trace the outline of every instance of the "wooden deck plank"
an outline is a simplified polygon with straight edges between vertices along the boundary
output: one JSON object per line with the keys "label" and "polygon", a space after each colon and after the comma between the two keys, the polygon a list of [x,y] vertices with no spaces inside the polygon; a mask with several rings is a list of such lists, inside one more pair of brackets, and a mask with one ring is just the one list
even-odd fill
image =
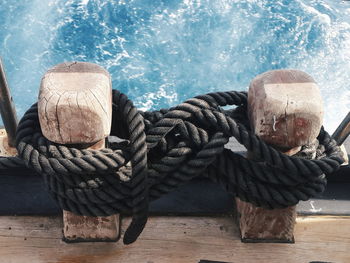
{"label": "wooden deck plank", "polygon": [[[232,217],[151,217],[139,240],[132,245],[124,246],[121,242],[115,243],[87,243],[67,244],[62,241],[62,220],[59,216],[55,217],[4,217],[0,218],[0,263],[35,262],[66,263],[102,263],[106,262],[165,263],[197,263],[202,259],[230,262],[265,262],[272,263],[276,262],[292,263],[316,261],[343,263],[350,262],[350,217],[298,217],[295,234],[296,244],[248,244],[240,242],[238,229]],[[123,219],[123,232],[129,223],[129,219]]]}

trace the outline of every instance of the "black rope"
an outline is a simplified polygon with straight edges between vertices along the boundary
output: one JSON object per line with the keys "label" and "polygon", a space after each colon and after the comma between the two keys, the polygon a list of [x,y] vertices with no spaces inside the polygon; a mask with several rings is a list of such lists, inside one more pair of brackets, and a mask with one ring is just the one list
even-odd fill
{"label": "black rope", "polygon": [[[50,193],[62,208],[80,215],[95,216],[106,216],[118,213],[133,213],[133,219],[124,236],[124,243],[128,244],[134,242],[142,231],[147,221],[149,201],[156,199],[195,177],[204,176],[221,185],[226,191],[243,200],[269,209],[286,207],[297,204],[301,200],[306,200],[323,192],[327,183],[325,174],[330,174],[337,170],[343,161],[342,154],[336,143],[322,128],[317,139],[318,144],[314,148],[316,159],[304,158],[307,150],[301,152],[296,156],[284,155],[268,145],[251,132],[247,120],[247,93],[233,91],[212,93],[195,97],[175,107],[152,112],[138,112],[126,95],[113,90],[113,110],[111,136],[116,136],[127,141],[110,144],[110,148],[99,150],[81,150],[49,142],[41,133],[36,103],[29,109],[20,121],[17,132],[17,143],[18,157],[0,158],[0,168],[12,168],[24,164],[42,175]],[[234,137],[252,153],[255,159],[248,159],[225,148],[230,137]],[[237,105],[235,109],[223,111],[222,106]]]}

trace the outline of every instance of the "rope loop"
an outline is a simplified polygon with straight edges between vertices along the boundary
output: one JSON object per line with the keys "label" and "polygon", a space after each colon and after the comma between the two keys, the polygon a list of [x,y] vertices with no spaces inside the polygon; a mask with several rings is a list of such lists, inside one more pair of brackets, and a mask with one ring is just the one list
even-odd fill
{"label": "rope loop", "polygon": [[[0,168],[12,168],[23,164],[42,175],[48,190],[62,208],[80,215],[95,216],[106,216],[118,213],[132,213],[133,219],[124,236],[124,244],[133,243],[143,230],[147,221],[149,202],[158,198],[195,177],[206,177],[219,184],[229,193],[243,200],[269,209],[287,207],[320,194],[326,187],[326,176],[338,169],[343,160],[341,150],[322,127],[318,138],[312,145],[304,146],[300,152],[294,156],[287,156],[268,145],[251,132],[247,119],[247,93],[232,91],[211,93],[194,97],[174,107],[157,111],[140,112],[123,93],[113,90],[113,107],[111,138],[115,136],[124,141],[110,143],[110,147],[100,150],[86,150],[53,143],[46,139],[41,132],[36,103],[25,114],[19,124],[16,137],[17,143],[18,157],[0,158]],[[249,159],[224,147],[232,136],[254,155],[254,159]],[[224,111],[223,106],[236,106],[232,109]]]}

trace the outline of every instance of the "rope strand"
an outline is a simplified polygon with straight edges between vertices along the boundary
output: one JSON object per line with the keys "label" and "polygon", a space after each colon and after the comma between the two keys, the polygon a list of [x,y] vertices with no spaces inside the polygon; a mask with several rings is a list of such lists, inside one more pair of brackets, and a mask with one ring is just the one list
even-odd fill
{"label": "rope strand", "polygon": [[[255,205],[271,209],[285,207],[297,204],[301,200],[306,200],[324,191],[326,184],[325,174],[330,174],[337,170],[343,161],[342,154],[338,146],[322,128],[318,137],[318,146],[314,146],[313,152],[317,153],[316,159],[304,158],[307,150],[295,156],[284,155],[268,145],[251,132],[247,120],[247,93],[234,91],[213,93],[197,96],[169,109],[151,112],[139,112],[125,94],[113,90],[113,111],[111,135],[127,140],[127,142],[112,143],[112,149],[92,150],[80,150],[48,141],[41,133],[36,103],[26,112],[19,124],[16,136],[18,157],[0,158],[0,168],[14,168],[24,164],[42,175],[48,190],[62,208],[80,215],[95,216],[106,216],[118,213],[133,213],[132,221],[124,236],[124,243],[129,244],[135,241],[146,225],[148,214],[148,203],[171,191],[195,177],[204,176],[221,185],[227,192]],[[254,155],[254,161],[224,148],[230,137],[234,137]],[[222,106],[236,105],[234,110],[223,110]]]}

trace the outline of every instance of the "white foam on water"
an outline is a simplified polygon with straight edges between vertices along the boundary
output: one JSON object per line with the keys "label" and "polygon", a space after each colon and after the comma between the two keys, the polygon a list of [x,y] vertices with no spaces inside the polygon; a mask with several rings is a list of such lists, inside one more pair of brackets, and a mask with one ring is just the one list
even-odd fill
{"label": "white foam on water", "polygon": [[94,62],[103,66],[111,72],[114,87],[127,94],[139,108],[146,110],[172,106],[190,97],[208,92],[226,90],[246,90],[252,77],[265,71],[280,68],[295,68],[307,72],[318,82],[325,105],[325,127],[332,132],[350,109],[350,89],[348,84],[350,77],[350,2],[335,2],[331,0],[260,1],[252,0],[228,0],[130,1],[74,0],[62,1],[56,0],[46,1],[34,0],[14,1],[2,0],[0,4],[0,19],[3,26],[0,30],[0,48],[8,74],[10,86],[20,115],[36,100],[40,79],[48,68],[60,62],[76,60]]}

